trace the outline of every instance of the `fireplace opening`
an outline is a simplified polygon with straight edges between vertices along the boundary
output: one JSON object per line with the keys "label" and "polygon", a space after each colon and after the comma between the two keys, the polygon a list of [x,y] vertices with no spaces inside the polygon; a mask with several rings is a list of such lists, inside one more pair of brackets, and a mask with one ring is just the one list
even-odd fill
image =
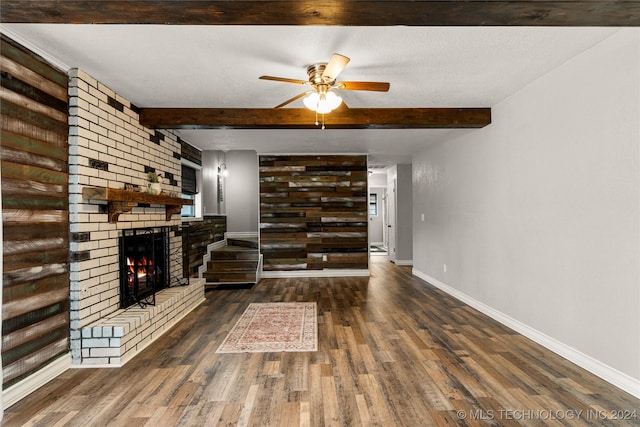
{"label": "fireplace opening", "polygon": [[169,269],[169,227],[155,227],[124,230],[122,235],[119,239],[120,257],[120,308],[126,308],[132,305],[137,304],[143,307],[147,305],[155,305],[155,292],[168,287],[170,274]]}

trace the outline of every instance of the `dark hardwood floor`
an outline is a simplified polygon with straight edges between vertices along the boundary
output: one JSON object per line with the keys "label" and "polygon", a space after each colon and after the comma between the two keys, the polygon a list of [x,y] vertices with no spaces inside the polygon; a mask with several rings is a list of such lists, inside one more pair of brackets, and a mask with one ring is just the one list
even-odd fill
{"label": "dark hardwood floor", "polygon": [[[298,426],[559,425],[640,425],[631,413],[640,410],[640,401],[416,278],[411,276],[411,268],[392,265],[385,257],[371,257],[371,278],[265,279],[251,289],[208,291],[206,302],[121,369],[72,369],[6,410],[2,425],[73,426],[266,426]],[[319,330],[318,352],[309,353],[218,354],[214,353],[249,302],[314,301],[318,302]],[[627,420],[611,419],[616,415],[629,415]]]}

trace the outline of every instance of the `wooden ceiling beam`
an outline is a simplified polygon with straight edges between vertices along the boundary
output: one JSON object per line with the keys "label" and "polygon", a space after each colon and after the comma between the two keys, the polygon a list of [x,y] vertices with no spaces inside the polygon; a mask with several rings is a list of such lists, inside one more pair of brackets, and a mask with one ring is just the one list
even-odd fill
{"label": "wooden ceiling beam", "polygon": [[[320,126],[315,125],[316,115],[308,109],[302,108],[265,109],[215,108],[141,108],[139,117],[141,125],[151,128],[178,129],[315,129]],[[333,111],[325,116],[325,126],[329,129],[426,129],[449,128],[481,128],[491,123],[491,108],[352,108]]]}
{"label": "wooden ceiling beam", "polygon": [[165,0],[82,0],[33,1],[17,0],[2,0],[1,23],[65,23],[88,24],[163,24],[186,25],[315,25],[382,26],[404,25],[415,26],[640,26],[640,0],[497,0],[475,1],[445,0],[393,0],[355,1],[333,0],[256,0],[226,1],[192,0],[173,1]]}

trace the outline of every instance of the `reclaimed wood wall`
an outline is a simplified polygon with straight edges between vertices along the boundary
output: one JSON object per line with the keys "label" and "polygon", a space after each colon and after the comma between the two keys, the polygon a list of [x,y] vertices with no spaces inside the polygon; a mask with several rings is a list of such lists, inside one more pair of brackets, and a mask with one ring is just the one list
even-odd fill
{"label": "reclaimed wood wall", "polygon": [[203,263],[203,257],[207,252],[207,247],[209,244],[224,240],[224,235],[227,230],[227,225],[226,216],[214,215],[216,216],[205,216],[202,221],[191,221],[183,223],[180,233],[182,237],[183,257],[183,273],[184,277],[198,277],[198,269]]}
{"label": "reclaimed wood wall", "polygon": [[1,79],[1,163],[3,231],[2,365],[5,388],[24,378],[69,350],[69,220],[68,197],[68,118],[67,75],[55,69],[33,54],[2,34],[0,63]]}
{"label": "reclaimed wood wall", "polygon": [[368,244],[367,231],[368,221],[367,166],[366,156],[358,155],[310,156],[264,155],[259,157],[260,179],[260,249],[263,256],[264,270],[368,269]]}

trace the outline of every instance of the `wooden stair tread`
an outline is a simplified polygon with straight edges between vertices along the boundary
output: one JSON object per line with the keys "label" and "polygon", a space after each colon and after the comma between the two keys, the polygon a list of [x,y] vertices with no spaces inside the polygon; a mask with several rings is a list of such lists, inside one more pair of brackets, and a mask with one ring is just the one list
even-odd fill
{"label": "wooden stair tread", "polygon": [[257,238],[227,238],[227,245],[222,247],[217,248],[209,252],[210,259],[207,263],[207,270],[202,274],[206,281],[205,287],[215,287],[221,284],[253,284],[257,282],[257,271],[260,260],[260,256],[258,248],[258,239]]}
{"label": "wooden stair tread", "polygon": [[227,238],[227,245],[234,247],[243,247],[247,248],[258,249],[258,237],[242,237],[240,238]]}

